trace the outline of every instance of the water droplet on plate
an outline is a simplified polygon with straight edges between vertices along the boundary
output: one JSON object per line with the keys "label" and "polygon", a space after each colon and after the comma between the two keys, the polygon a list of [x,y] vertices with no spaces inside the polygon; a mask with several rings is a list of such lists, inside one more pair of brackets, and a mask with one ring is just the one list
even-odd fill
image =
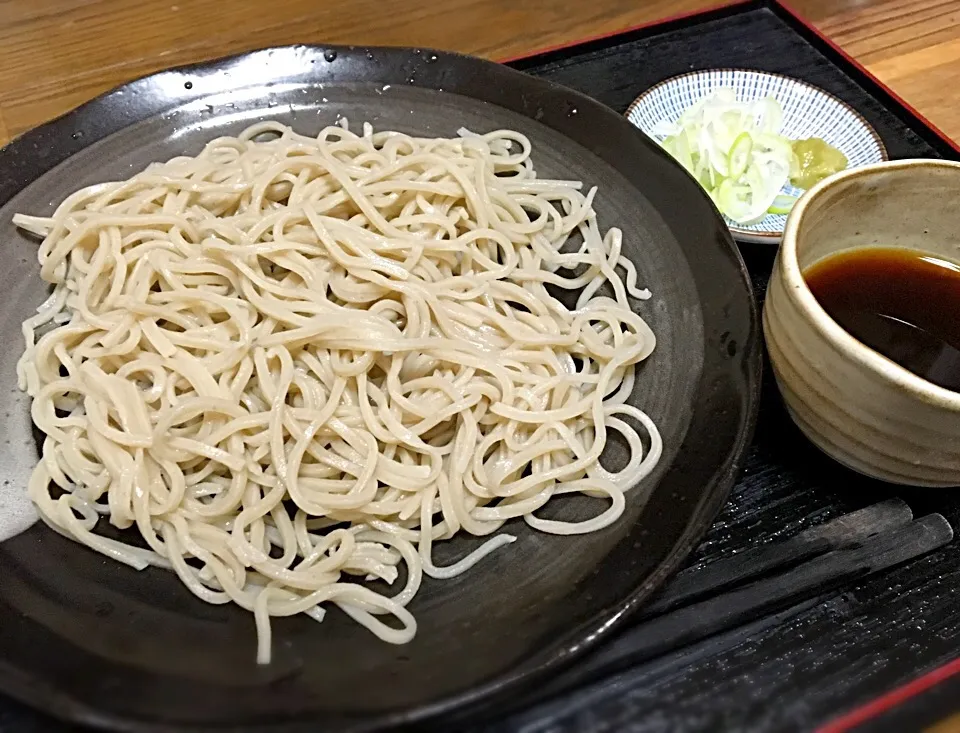
{"label": "water droplet on plate", "polygon": [[373,60],[374,58],[374,56],[372,52],[368,52],[367,51],[366,56],[368,60]]}
{"label": "water droplet on plate", "polygon": [[192,89],[193,87],[193,83],[189,81],[188,81],[184,83],[184,88],[188,90]]}
{"label": "water droplet on plate", "polygon": [[334,62],[337,58],[337,52],[333,50],[328,50],[323,53],[324,59],[328,62]]}
{"label": "water droplet on plate", "polygon": [[432,54],[426,58],[426,63],[431,63],[436,62],[438,58],[436,54]]}
{"label": "water droplet on plate", "polygon": [[71,136],[74,140],[82,138],[84,133],[81,131],[75,131]]}

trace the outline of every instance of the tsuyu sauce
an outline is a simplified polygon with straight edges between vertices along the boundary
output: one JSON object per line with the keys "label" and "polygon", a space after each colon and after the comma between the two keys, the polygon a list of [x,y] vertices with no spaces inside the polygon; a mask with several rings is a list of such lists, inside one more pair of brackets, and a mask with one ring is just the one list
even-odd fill
{"label": "tsuyu sauce", "polygon": [[924,252],[892,247],[870,247],[839,252],[816,263],[804,272],[804,277],[812,293],[827,313],[842,327],[859,341],[917,375],[941,387],[960,392],[960,266]]}

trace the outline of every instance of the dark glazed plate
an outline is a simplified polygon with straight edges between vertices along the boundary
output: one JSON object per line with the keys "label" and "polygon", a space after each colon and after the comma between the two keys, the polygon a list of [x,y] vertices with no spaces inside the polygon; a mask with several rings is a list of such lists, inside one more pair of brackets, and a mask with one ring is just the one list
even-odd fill
{"label": "dark glazed plate", "polygon": [[[642,406],[659,425],[667,447],[658,470],[629,495],[627,513],[610,529],[580,537],[546,536],[517,524],[518,541],[456,579],[427,582],[410,607],[420,623],[418,637],[406,647],[384,644],[334,610],[321,625],[303,617],[275,621],[273,665],[256,667],[253,619],[237,607],[204,605],[163,570],[137,572],[108,560],[38,525],[0,545],[0,689],[59,718],[122,730],[188,730],[217,727],[235,730],[369,731],[403,725],[442,728],[453,710],[495,705],[602,641],[665,580],[705,531],[724,501],[748,443],[758,404],[760,358],[756,310],[747,275],[726,227],[697,185],[653,143],[608,108],[577,93],[479,59],[416,50],[292,47],[260,52],[163,73],[131,83],[17,139],[0,152],[0,237],[6,252],[0,281],[5,297],[0,323],[7,347],[0,355],[2,406],[7,418],[0,426],[0,465],[7,490],[23,490],[37,455],[29,424],[28,403],[15,388],[14,366],[20,351],[19,324],[45,296],[36,265],[36,245],[17,233],[9,221],[15,211],[42,214],[82,184],[128,176],[150,161],[198,151],[204,141],[219,134],[234,134],[252,120],[273,116],[309,134],[340,117],[417,134],[453,135],[463,125],[479,132],[509,126],[531,137],[540,176],[561,175],[598,185],[599,224],[624,229],[624,249],[655,296],[639,307],[659,338],[657,349],[641,370],[631,401]],[[438,548],[440,563],[463,553],[471,543],[459,538]],[[572,501],[558,508],[566,516],[597,509]]]}

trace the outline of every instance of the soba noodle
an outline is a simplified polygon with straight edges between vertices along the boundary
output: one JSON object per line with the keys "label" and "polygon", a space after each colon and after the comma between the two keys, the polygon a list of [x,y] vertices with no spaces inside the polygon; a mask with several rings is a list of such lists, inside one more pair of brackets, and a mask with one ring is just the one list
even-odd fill
{"label": "soba noodle", "polygon": [[[153,565],[173,570],[193,593],[209,603],[235,603],[255,614],[260,663],[271,659],[270,617],[305,613],[320,621],[329,601],[388,643],[407,643],[417,630],[407,606],[425,575],[444,579],[463,573],[514,537],[496,531],[517,516],[535,529],[558,534],[588,533],[610,525],[624,512],[624,493],[652,470],[662,451],[657,429],[642,411],[625,403],[634,388],[635,365],[653,352],[656,338],[629,302],[650,297],[621,251],[621,231],[600,232],[592,201],[579,182],[537,179],[527,137],[508,130],[441,140],[331,126],[313,139],[273,121],[209,142],[200,154],[151,165],[128,180],[89,186],[68,197],[51,217],[16,216],[16,226],[41,237],[41,276],[56,289],[22,329],[27,346],[17,369],[21,386],[33,398],[32,418],[46,438],[28,490],[42,517],[56,530],[114,559],[140,569]],[[569,523],[536,516],[552,497],[573,493],[603,498],[609,505],[590,520]],[[459,533],[491,538],[452,566],[435,566],[431,546]],[[631,451],[626,467],[611,473],[598,462],[611,430],[622,434]],[[120,529],[135,528],[143,542],[125,544],[97,532],[104,520]],[[369,581],[395,582],[405,565],[405,586],[390,596],[376,591]]]}

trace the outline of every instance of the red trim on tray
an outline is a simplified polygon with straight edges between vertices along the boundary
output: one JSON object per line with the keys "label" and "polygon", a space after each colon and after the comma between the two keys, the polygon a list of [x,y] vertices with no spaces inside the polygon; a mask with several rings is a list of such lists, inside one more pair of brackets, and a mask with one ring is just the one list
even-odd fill
{"label": "red trim on tray", "polygon": [[719,10],[744,5],[749,5],[754,0],[732,0],[696,10],[679,13],[611,31],[600,33],[569,42],[556,44],[515,56],[499,59],[498,63],[509,63],[576,46],[613,37],[646,28],[684,19]]}
{"label": "red trim on tray", "polygon": [[774,0],[778,5],[798,22],[805,26],[827,45],[842,56],[852,65],[882,88],[904,108],[936,134],[956,151],[960,154],[960,146],[922,114],[841,47],[818,29],[790,5],[782,0]]}
{"label": "red trim on tray", "polygon": [[[959,154],[960,146],[940,129],[841,47],[817,29],[814,25],[787,3],[782,0],[771,0],[797,22],[805,27],[857,69],[885,91],[900,105],[932,131]],[[752,4],[753,0],[735,0],[706,7],[699,10],[689,11],[623,28],[590,36],[567,43],[561,43],[545,47],[520,55],[499,59],[499,63],[508,63],[613,37],[634,31],[688,18],[723,9]]]}
{"label": "red trim on tray", "polygon": [[896,707],[902,703],[934,687],[940,683],[960,673],[960,659],[956,659],[927,673],[913,681],[891,691],[819,728],[815,733],[845,733],[853,730],[858,726]]}
{"label": "red trim on tray", "polygon": [[[845,733],[865,722],[934,687],[944,681],[960,673],[960,659],[956,659],[834,720],[818,729],[815,733]],[[893,99],[960,154],[960,146],[904,99],[791,6],[782,0],[772,0],[775,4],[818,37],[823,42],[889,94]],[[732,0],[697,10],[685,12],[564,43],[544,47],[525,54],[499,59],[499,63],[509,63],[561,50],[654,26],[685,19],[723,9],[752,4],[753,0]]]}
{"label": "red trim on tray", "polygon": [[[940,683],[960,673],[960,659],[956,659],[834,720],[818,729],[815,733],[846,733],[861,724],[934,687]],[[782,0],[772,0],[784,11],[809,30],[863,74],[884,90],[899,104],[959,153],[960,146],[904,99],[791,6]],[[547,46],[525,54],[499,59],[500,63],[509,63],[651,27],[723,9],[752,4],[753,0],[732,0],[697,10],[680,13],[616,30],[590,36],[574,41]]]}

